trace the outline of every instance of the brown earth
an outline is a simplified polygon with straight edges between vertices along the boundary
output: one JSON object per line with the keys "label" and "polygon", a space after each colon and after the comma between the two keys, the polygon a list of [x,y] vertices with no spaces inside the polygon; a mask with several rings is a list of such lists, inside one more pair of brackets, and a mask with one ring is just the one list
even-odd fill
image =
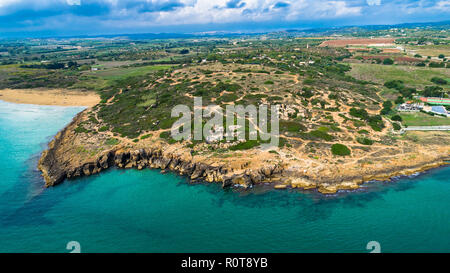
{"label": "brown earth", "polygon": [[322,47],[328,46],[331,47],[344,47],[348,45],[365,45],[380,44],[384,44],[388,45],[389,44],[393,44],[395,40],[394,38],[379,38],[375,39],[347,39],[331,40],[325,41],[319,46]]}

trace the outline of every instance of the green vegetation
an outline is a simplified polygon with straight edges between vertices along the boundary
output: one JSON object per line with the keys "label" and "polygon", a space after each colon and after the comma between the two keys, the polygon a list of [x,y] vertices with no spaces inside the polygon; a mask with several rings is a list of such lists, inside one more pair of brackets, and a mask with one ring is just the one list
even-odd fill
{"label": "green vegetation", "polygon": [[351,153],[350,149],[346,146],[342,144],[334,144],[331,146],[331,150],[333,155],[344,156],[350,155]]}
{"label": "green vegetation", "polygon": [[431,116],[427,114],[419,112],[410,114],[404,113],[400,114],[400,117],[401,115],[403,121],[403,125],[408,126],[431,126],[446,125],[450,125],[450,118],[448,118],[437,116]]}
{"label": "green vegetation", "polygon": [[104,144],[107,145],[114,146],[120,143],[120,140],[119,140],[115,138],[110,138],[106,140]]}
{"label": "green vegetation", "polygon": [[368,138],[364,137],[359,137],[356,139],[358,143],[365,145],[371,145],[375,142],[374,141]]}

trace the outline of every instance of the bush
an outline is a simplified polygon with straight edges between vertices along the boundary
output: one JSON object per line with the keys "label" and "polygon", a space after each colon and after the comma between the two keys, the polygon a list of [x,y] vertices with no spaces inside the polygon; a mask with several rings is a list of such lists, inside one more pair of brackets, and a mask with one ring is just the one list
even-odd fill
{"label": "bush", "polygon": [[346,156],[351,154],[351,153],[350,149],[346,146],[341,144],[334,144],[331,146],[331,150],[334,155],[342,156]]}
{"label": "bush", "polygon": [[438,62],[440,63],[436,62],[431,62],[429,65],[429,67],[434,68],[443,68],[445,67],[445,63],[443,62]]}
{"label": "bush", "polygon": [[358,143],[365,145],[371,145],[375,142],[374,141],[368,138],[362,137],[358,137],[357,140]]}
{"label": "bush", "polygon": [[392,59],[388,58],[384,60],[383,63],[385,65],[390,65],[394,64],[394,61]]}
{"label": "bush", "polygon": [[398,121],[401,122],[402,121],[402,117],[399,115],[394,115],[394,117],[393,115],[391,119],[394,121]]}
{"label": "bush", "polygon": [[240,143],[230,147],[230,150],[234,151],[241,150],[247,150],[258,146],[261,144],[258,141],[254,140],[248,140],[250,141],[242,142]]}
{"label": "bush", "polygon": [[431,82],[432,82],[439,85],[446,85],[448,83],[447,80],[437,77],[433,77],[431,80]]}
{"label": "bush", "polygon": [[403,97],[401,96],[397,97],[397,99],[395,100],[395,104],[401,104],[405,102]]}
{"label": "bush", "polygon": [[392,123],[394,130],[398,131],[402,128],[401,127],[398,123],[394,122],[395,123]]}
{"label": "bush", "polygon": [[404,87],[404,82],[400,80],[393,80],[385,82],[384,86],[388,88],[400,90],[401,89]]}
{"label": "bush", "polygon": [[368,112],[364,109],[361,109],[351,108],[349,113],[351,114],[349,115],[365,120],[367,120],[369,116]]}
{"label": "bush", "polygon": [[322,139],[326,141],[330,141],[333,140],[333,136],[330,135],[325,132],[317,130],[315,130],[310,132],[310,135],[316,138],[318,138]]}
{"label": "bush", "polygon": [[98,131],[100,132],[104,132],[108,130],[109,128],[109,126],[103,126],[99,128]]}

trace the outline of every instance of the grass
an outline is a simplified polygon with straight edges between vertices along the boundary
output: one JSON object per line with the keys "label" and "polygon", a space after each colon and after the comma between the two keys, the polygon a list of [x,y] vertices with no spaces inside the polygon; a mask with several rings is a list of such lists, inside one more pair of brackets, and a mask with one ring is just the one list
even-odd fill
{"label": "grass", "polygon": [[153,65],[151,66],[136,67],[124,68],[116,68],[96,71],[90,72],[90,74],[98,76],[101,78],[108,80],[117,80],[124,79],[128,77],[142,76],[153,71],[170,69],[170,68],[174,66],[175,65]]}
{"label": "grass", "polygon": [[443,117],[437,116],[431,116],[427,114],[419,112],[415,113],[401,114],[400,115],[403,121],[402,124],[406,126],[431,126],[446,125],[450,125],[450,118]]}
{"label": "grass", "polygon": [[445,68],[429,68],[425,67],[403,66],[397,65],[389,66],[374,64],[351,64],[352,70],[348,73],[357,79],[382,83],[392,80],[401,80],[409,86],[412,85],[433,85],[430,81],[432,77],[438,77],[446,79],[450,77],[450,71]]}
{"label": "grass", "polygon": [[436,57],[441,54],[448,55],[448,54],[450,50],[450,45],[443,44],[441,45],[431,45],[413,46],[409,45],[405,47],[410,50],[415,50],[415,52],[423,56],[432,56]]}

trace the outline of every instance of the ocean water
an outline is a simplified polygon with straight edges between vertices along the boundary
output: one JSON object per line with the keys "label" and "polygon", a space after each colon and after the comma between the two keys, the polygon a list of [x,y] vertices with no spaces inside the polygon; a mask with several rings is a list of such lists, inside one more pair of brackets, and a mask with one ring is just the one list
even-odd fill
{"label": "ocean water", "polygon": [[325,196],[312,192],[261,189],[245,192],[231,189],[223,190],[216,184],[191,184],[184,178],[170,173],[162,174],[157,170],[123,170],[113,169],[94,176],[66,182],[54,188],[44,189],[42,180],[36,166],[39,155],[54,134],[63,128],[81,108],[70,108],[13,104],[0,101],[0,252],[70,252],[65,247],[70,240],[79,242],[82,252],[369,252],[365,247],[370,240],[379,242],[382,252],[450,252],[450,168],[436,169],[419,176],[386,183],[369,183],[356,192],[341,193],[334,196]]}

